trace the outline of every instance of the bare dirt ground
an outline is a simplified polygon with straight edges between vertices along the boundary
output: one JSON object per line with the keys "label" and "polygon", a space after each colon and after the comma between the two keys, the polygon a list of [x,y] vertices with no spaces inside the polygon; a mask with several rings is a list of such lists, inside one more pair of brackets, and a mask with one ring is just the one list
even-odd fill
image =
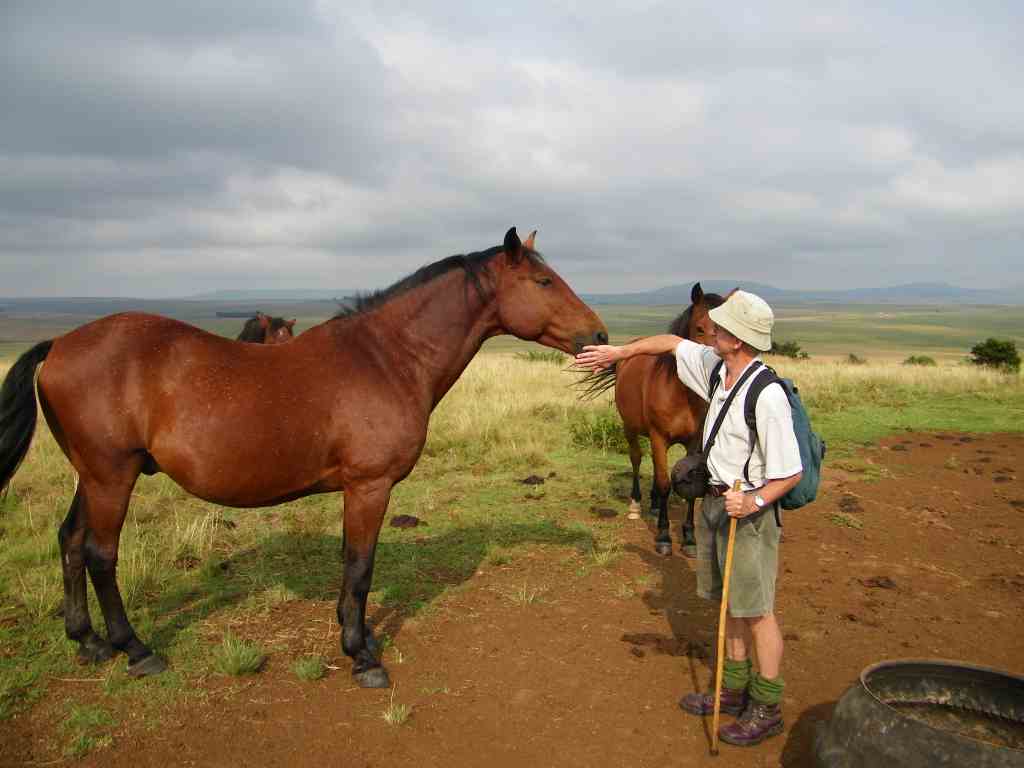
{"label": "bare dirt ground", "polygon": [[[661,766],[666,765],[811,766],[814,728],[867,664],[891,658],[943,658],[1023,672],[1024,599],[1024,435],[907,434],[887,439],[854,461],[828,467],[823,493],[815,505],[786,515],[777,609],[785,635],[786,732],[756,748],[723,747],[718,760],[708,757],[710,723],[683,714],[676,704],[682,694],[710,684],[718,608],[695,598],[693,564],[679,555],[655,556],[648,519],[633,524],[620,558],[581,577],[562,552],[540,550],[479,572],[439,608],[387,627],[395,644],[386,658],[396,689],[393,700],[413,707],[405,725],[391,726],[381,718],[393,692],[359,690],[351,684],[349,663],[339,652],[333,604],[292,601],[244,628],[246,637],[283,637],[325,655],[338,669],[315,683],[302,682],[282,663],[242,682],[210,679],[204,700],[168,713],[155,730],[125,716],[110,746],[87,755],[82,766],[418,766]],[[60,683],[41,705],[0,727],[0,765],[61,763],[52,738],[61,687],[86,683]],[[530,590],[539,583],[551,585],[529,601]]]}

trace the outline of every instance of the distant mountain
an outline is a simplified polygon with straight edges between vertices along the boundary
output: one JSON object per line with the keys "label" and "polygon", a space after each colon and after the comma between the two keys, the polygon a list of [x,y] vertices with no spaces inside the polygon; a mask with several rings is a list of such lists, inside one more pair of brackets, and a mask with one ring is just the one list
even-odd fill
{"label": "distant mountain", "polygon": [[337,298],[349,297],[359,292],[355,289],[266,289],[244,290],[219,290],[201,293],[186,297],[187,300],[200,301],[332,301]]}
{"label": "distant mountain", "polygon": [[[840,290],[801,289],[797,290],[780,289],[770,285],[750,282],[739,282],[740,288],[757,294],[772,304],[833,303],[885,304],[953,304],[1024,305],[1024,292],[981,289],[964,289],[944,283],[924,282],[889,287]],[[689,304],[693,283],[634,293],[585,293],[580,296],[586,302],[596,304],[678,305]],[[701,280],[704,292],[725,294],[737,286],[737,281]]]}

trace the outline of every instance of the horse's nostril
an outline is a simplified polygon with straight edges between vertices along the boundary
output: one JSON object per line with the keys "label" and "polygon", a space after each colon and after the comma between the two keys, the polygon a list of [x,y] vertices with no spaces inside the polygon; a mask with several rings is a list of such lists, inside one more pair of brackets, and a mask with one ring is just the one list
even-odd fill
{"label": "horse's nostril", "polygon": [[608,344],[608,335],[605,331],[601,331],[596,334],[596,339],[598,344],[603,345]]}

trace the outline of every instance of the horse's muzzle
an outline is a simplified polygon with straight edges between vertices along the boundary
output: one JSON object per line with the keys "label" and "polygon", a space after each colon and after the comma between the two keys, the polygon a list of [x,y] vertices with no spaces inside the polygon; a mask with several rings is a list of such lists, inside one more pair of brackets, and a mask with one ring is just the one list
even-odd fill
{"label": "horse's muzzle", "polygon": [[574,338],[575,353],[578,354],[583,351],[583,347],[589,345],[604,345],[608,344],[608,333],[603,329],[588,335],[579,335]]}

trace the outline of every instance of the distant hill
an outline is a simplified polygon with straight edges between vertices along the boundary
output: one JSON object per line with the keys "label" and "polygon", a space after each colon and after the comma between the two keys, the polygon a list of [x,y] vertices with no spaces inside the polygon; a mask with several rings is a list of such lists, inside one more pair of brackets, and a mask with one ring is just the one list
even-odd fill
{"label": "distant hill", "polygon": [[219,290],[201,293],[186,297],[187,300],[202,301],[332,301],[338,298],[350,297],[360,292],[356,289],[342,289],[263,289],[251,290]]}
{"label": "distant hill", "polygon": [[[891,287],[842,290],[787,290],[761,283],[741,282],[740,287],[756,294],[773,304],[832,303],[880,304],[951,304],[1018,305],[1024,304],[1024,292],[961,288],[944,283],[913,283]],[[693,283],[634,293],[585,293],[580,295],[584,301],[595,304],[680,305],[689,304]],[[737,286],[737,281],[701,280],[701,285],[705,292],[725,294]]]}

